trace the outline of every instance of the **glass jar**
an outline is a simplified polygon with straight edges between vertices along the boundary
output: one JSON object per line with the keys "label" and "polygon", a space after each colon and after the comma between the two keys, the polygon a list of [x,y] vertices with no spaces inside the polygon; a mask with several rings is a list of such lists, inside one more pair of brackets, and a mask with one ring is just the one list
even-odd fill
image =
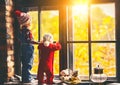
{"label": "glass jar", "polygon": [[95,69],[94,67],[94,72],[90,77],[91,81],[97,83],[101,83],[106,81],[107,79],[107,75],[103,73],[103,68],[99,67],[99,64]]}

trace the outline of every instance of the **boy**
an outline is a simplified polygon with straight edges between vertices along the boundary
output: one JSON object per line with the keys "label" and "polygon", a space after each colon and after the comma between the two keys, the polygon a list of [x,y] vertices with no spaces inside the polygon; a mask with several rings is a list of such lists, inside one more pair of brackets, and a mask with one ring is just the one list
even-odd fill
{"label": "boy", "polygon": [[33,58],[34,48],[33,44],[39,44],[39,43],[34,41],[33,38],[32,34],[29,28],[31,24],[31,18],[27,13],[19,11],[20,10],[16,10],[15,13],[16,15],[21,28],[20,31],[19,35],[19,39],[21,47],[21,56],[20,56],[22,63],[22,82],[25,83],[30,83],[32,80],[33,79],[31,75],[30,71],[32,68],[33,62],[34,56]]}

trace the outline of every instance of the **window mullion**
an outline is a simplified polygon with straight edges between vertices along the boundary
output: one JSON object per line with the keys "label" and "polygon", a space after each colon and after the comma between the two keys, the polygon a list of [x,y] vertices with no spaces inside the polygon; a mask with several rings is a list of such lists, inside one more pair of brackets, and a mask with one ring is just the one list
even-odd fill
{"label": "window mullion", "polygon": [[[73,20],[72,17],[73,19],[72,14],[72,6],[69,6],[68,9],[68,41],[71,40],[73,41]],[[69,46],[68,51],[69,49],[68,62],[68,68],[72,69],[73,71],[74,67],[73,68],[74,64],[73,57],[74,57],[73,54],[73,43],[68,43],[68,48]]]}
{"label": "window mullion", "polygon": [[88,50],[89,54],[89,77],[92,73],[92,58],[91,54],[92,56],[91,51],[91,16],[90,3],[88,3],[88,16],[89,14],[88,19],[88,48],[89,52]]}

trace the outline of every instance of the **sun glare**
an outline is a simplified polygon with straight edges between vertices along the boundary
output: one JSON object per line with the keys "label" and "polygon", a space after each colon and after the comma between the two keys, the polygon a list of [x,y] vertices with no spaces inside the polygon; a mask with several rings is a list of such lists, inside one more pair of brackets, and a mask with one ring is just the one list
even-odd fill
{"label": "sun glare", "polygon": [[83,15],[87,15],[88,11],[88,6],[86,5],[77,5],[73,6],[73,15],[77,15],[82,14]]}
{"label": "sun glare", "polygon": [[89,2],[89,0],[71,0],[72,4],[76,5],[75,4],[77,5],[80,4],[88,4]]}

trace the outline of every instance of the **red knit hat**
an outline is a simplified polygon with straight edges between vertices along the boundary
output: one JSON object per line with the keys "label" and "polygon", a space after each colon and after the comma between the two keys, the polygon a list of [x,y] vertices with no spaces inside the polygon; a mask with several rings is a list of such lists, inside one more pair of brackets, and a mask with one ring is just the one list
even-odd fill
{"label": "red knit hat", "polygon": [[24,25],[30,23],[31,22],[31,18],[30,15],[24,12],[19,11],[21,10],[16,10],[15,13],[17,17],[18,21],[20,24],[20,25]]}

